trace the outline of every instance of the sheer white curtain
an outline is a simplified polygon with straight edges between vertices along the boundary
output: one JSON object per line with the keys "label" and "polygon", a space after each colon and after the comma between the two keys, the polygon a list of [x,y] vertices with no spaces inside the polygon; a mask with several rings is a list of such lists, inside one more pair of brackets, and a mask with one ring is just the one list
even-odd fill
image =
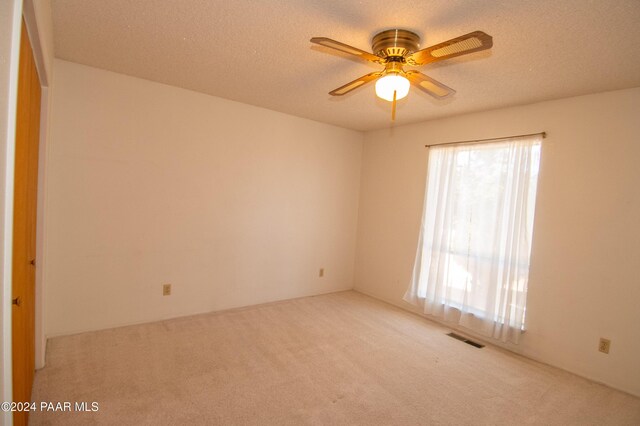
{"label": "sheer white curtain", "polygon": [[455,323],[484,335],[505,341],[517,342],[524,325],[526,298],[541,137],[535,136],[497,142],[467,145],[433,146],[429,150],[428,177],[422,223],[411,285],[404,296],[407,301],[423,307],[425,313]]}

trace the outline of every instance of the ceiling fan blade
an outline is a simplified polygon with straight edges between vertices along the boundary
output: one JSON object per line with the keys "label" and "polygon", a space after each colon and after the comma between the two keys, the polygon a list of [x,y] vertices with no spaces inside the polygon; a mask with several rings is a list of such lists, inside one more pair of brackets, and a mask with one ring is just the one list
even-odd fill
{"label": "ceiling fan blade", "polygon": [[454,92],[456,91],[420,72],[415,70],[405,72],[407,79],[423,91],[438,99],[443,99],[456,93]]}
{"label": "ceiling fan blade", "polygon": [[373,72],[375,73],[370,73],[356,79],[328,93],[333,96],[341,96],[347,93],[360,87],[369,82],[378,78],[382,75],[382,72]]}
{"label": "ceiling fan blade", "polygon": [[310,39],[311,42],[317,44],[334,49],[338,50],[342,52],[357,56],[365,60],[378,63],[383,63],[383,59],[373,54],[354,47],[331,39],[323,37],[315,37]]}
{"label": "ceiling fan blade", "polygon": [[438,61],[444,60],[474,52],[490,49],[493,44],[491,36],[481,31],[477,31],[458,37],[415,52],[407,57],[406,60],[409,65],[418,66]]}

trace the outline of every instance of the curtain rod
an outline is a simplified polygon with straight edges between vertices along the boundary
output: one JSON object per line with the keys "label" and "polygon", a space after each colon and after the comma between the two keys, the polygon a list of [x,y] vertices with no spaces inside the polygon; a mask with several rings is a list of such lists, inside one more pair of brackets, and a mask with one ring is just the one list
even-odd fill
{"label": "curtain rod", "polygon": [[497,138],[492,138],[476,140],[472,140],[452,142],[443,143],[439,144],[435,144],[425,145],[425,147],[429,148],[433,146],[440,146],[457,144],[472,144],[485,142],[490,141],[497,141],[525,137],[531,136],[540,135],[544,138],[546,138],[546,132],[543,132],[528,134],[517,135]]}

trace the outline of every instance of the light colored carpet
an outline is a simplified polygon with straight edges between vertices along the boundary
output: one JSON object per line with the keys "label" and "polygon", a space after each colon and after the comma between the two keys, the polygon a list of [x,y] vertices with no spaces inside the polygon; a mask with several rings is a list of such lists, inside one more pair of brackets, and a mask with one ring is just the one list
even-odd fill
{"label": "light colored carpet", "polygon": [[34,412],[30,424],[186,425],[207,424],[357,425],[520,424],[565,425],[640,424],[640,399],[493,347],[478,349],[446,336],[446,328],[363,295],[350,291],[247,308],[51,339],[48,345],[47,366],[35,375],[34,401],[98,401],[98,413]]}

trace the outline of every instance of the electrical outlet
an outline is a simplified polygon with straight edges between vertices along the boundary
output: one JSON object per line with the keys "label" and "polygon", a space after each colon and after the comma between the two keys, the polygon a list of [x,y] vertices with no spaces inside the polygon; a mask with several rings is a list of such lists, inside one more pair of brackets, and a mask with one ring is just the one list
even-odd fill
{"label": "electrical outlet", "polygon": [[324,268],[320,268],[319,271],[319,277],[323,277],[324,275]]}
{"label": "electrical outlet", "polygon": [[610,349],[611,342],[609,339],[601,338],[600,337],[599,343],[598,350],[603,353],[608,354]]}
{"label": "electrical outlet", "polygon": [[164,284],[163,287],[163,296],[167,296],[171,295],[171,284]]}

